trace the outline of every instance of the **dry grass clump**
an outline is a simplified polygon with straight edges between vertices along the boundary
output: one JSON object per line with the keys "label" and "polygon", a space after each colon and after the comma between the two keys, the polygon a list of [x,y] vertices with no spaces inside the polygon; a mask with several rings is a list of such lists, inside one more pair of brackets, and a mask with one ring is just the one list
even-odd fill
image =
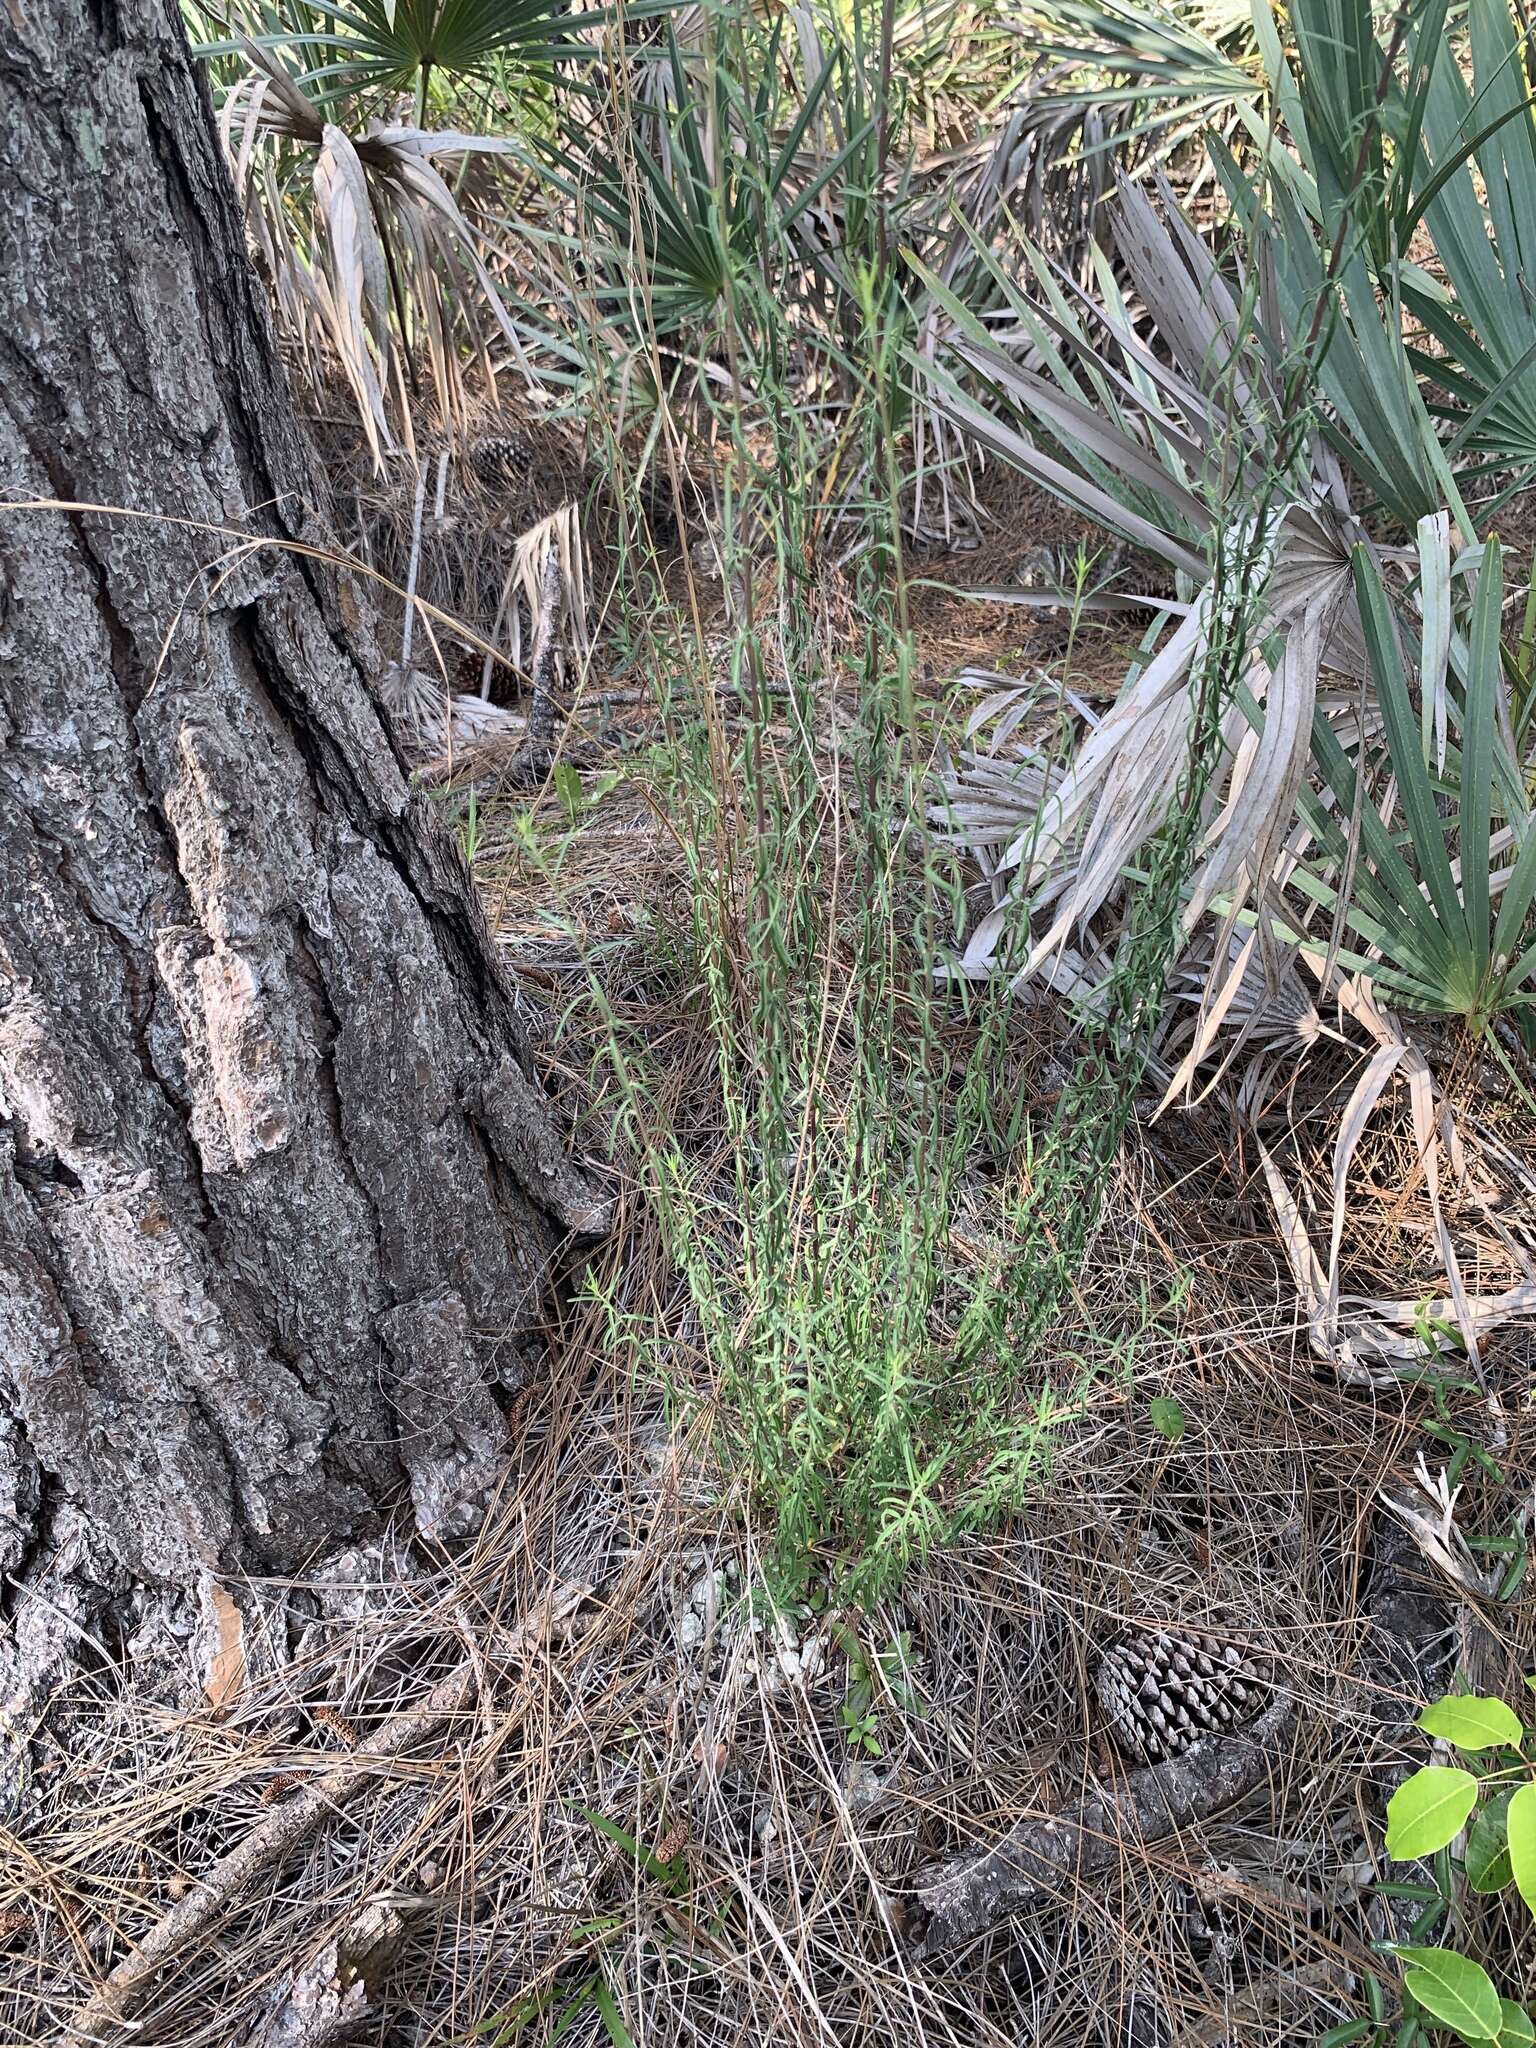
{"label": "dry grass clump", "polygon": [[414,445],[385,451],[376,462],[341,403],[333,413],[310,412],[307,422],[324,463],[342,542],[401,592],[413,588],[420,598],[494,644],[504,639],[504,587],[516,537],[564,504],[584,499],[594,484],[585,456],[569,426],[513,400],[482,393],[461,418],[440,421],[423,408],[417,420]]}

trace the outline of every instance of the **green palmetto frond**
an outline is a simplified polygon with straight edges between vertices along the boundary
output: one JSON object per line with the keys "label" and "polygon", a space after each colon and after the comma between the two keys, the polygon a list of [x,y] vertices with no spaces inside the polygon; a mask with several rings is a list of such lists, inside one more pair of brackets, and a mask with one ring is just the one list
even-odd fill
{"label": "green palmetto frond", "polygon": [[1021,26],[1025,45],[1064,75],[1056,91],[1064,103],[1099,109],[1123,108],[1127,117],[1118,127],[1119,139],[1156,138],[1159,149],[1168,150],[1207,124],[1225,125],[1236,107],[1255,98],[1263,81],[1248,0],[1209,0],[1209,4],[1168,5],[1164,0],[1033,0]]}
{"label": "green palmetto frond", "polygon": [[411,85],[423,71],[437,70],[461,76],[483,74],[502,58],[518,55],[540,57],[567,52],[576,35],[611,18],[611,9],[572,10],[547,0],[352,0],[338,9],[327,2],[325,11],[334,23],[341,57],[361,83],[386,87]]}
{"label": "green palmetto frond", "polygon": [[1420,373],[1447,393],[1453,404],[1454,450],[1472,455],[1494,470],[1515,467],[1526,479],[1536,467],[1536,295],[1536,122],[1526,70],[1536,48],[1530,27],[1519,27],[1502,0],[1471,0],[1469,19],[1473,76],[1470,86],[1457,63],[1442,59],[1429,66],[1422,124],[1424,163],[1403,228],[1422,218],[1446,274],[1448,292],[1416,272],[1405,278],[1405,300],[1438,345],[1438,353],[1415,353]]}
{"label": "green palmetto frond", "polygon": [[[1496,540],[1482,550],[1466,637],[1451,655],[1449,742],[1442,769],[1437,767],[1412,698],[1397,614],[1368,549],[1356,549],[1352,572],[1385,740],[1391,812],[1361,795],[1356,777],[1369,771],[1319,731],[1315,744],[1319,792],[1303,808],[1313,841],[1292,878],[1293,889],[1339,922],[1347,936],[1338,957],[1409,1009],[1461,1017],[1479,1034],[1502,1012],[1531,1010],[1536,978],[1536,827],[1523,764],[1513,748],[1501,652],[1502,552]],[[1444,562],[1421,580],[1420,689],[1434,684],[1438,616],[1446,609],[1450,570]],[[1353,860],[1340,817],[1361,819],[1358,858]]]}
{"label": "green palmetto frond", "polygon": [[[547,176],[576,212],[583,231],[574,241],[597,312],[612,328],[671,339],[690,327],[712,325],[748,268],[767,276],[816,268],[818,248],[795,232],[843,171],[871,142],[878,126],[873,112],[856,109],[851,123],[838,103],[838,85],[847,61],[839,45],[816,53],[818,68],[782,102],[781,24],[774,25],[751,73],[719,57],[700,80],[671,36],[657,82],[661,89],[646,121],[636,121],[616,150],[595,127],[579,140],[547,145]],[[831,150],[814,148],[810,137],[823,126],[837,138]]]}
{"label": "green palmetto frond", "polygon": [[[612,7],[573,10],[558,0],[339,0],[260,0],[240,12],[237,34],[201,45],[204,56],[242,55],[252,43],[275,54],[302,90],[318,101],[370,93],[416,92],[420,118],[429,82],[436,76],[461,79],[485,76],[507,61],[541,64],[596,55],[589,33],[614,19]],[[666,11],[654,0],[643,0],[626,12],[632,19]]]}
{"label": "green palmetto frond", "polygon": [[[1336,289],[1319,375],[1334,412],[1329,429],[1352,469],[1380,504],[1408,527],[1448,502],[1471,539],[1453,470],[1497,474],[1506,494],[1536,471],[1536,296],[1536,124],[1529,76],[1534,32],[1506,0],[1467,0],[1464,30],[1450,26],[1450,0],[1430,0],[1411,20],[1361,0],[1294,0],[1283,16],[1265,0],[1241,11],[1248,28],[1224,16],[1212,25],[1151,0],[1049,0],[1042,10],[1054,56],[1100,67],[1080,91],[1100,111],[1124,103],[1139,117],[1113,140],[1126,141],[1161,123],[1180,136],[1216,124],[1210,156],[1251,249],[1268,237],[1280,311],[1293,332],[1306,326],[1332,263]],[[1409,260],[1416,233],[1429,238],[1428,261]],[[1403,348],[1404,324],[1418,327],[1428,345]]]}
{"label": "green palmetto frond", "polygon": [[1473,527],[1413,362],[1401,339],[1401,304],[1382,304],[1362,248],[1351,241],[1335,265],[1297,188],[1283,177],[1267,187],[1217,146],[1217,168],[1249,248],[1263,261],[1270,284],[1270,302],[1263,314],[1271,355],[1282,356],[1289,336],[1305,332],[1321,300],[1328,308],[1316,375],[1327,406],[1321,428],[1370,503],[1384,510],[1407,530],[1448,503],[1468,540]]}
{"label": "green palmetto frond", "polygon": [[[1287,54],[1266,0],[1260,1],[1266,71],[1284,126],[1279,134],[1252,108],[1246,116],[1260,169],[1224,168],[1229,197],[1245,219],[1272,205],[1280,222],[1275,247],[1297,297],[1310,290],[1339,234],[1346,236],[1344,364],[1324,357],[1324,382],[1352,382],[1359,393],[1399,391],[1412,375],[1441,397],[1437,409],[1450,426],[1445,456],[1429,475],[1420,445],[1416,508],[1380,473],[1381,501],[1409,523],[1430,511],[1438,494],[1457,504],[1447,467],[1505,473],[1505,489],[1515,489],[1536,470],[1536,349],[1531,282],[1536,267],[1536,116],[1526,68],[1536,46],[1531,29],[1504,0],[1468,0],[1466,34],[1448,30],[1449,0],[1429,0],[1408,31],[1405,16],[1394,15],[1387,36],[1365,0],[1294,0],[1289,12],[1295,47]],[[1424,332],[1432,346],[1403,349],[1404,316]],[[1410,260],[1410,244],[1420,232],[1429,238],[1429,261]],[[1372,298],[1381,300],[1383,335],[1368,332]],[[1382,119],[1367,120],[1379,99]]]}

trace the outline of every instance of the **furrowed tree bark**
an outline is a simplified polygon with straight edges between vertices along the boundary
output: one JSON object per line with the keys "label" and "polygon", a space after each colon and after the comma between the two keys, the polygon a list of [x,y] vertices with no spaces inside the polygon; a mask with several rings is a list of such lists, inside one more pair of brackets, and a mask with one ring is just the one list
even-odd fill
{"label": "furrowed tree bark", "polygon": [[[66,1541],[147,1584],[205,1590],[220,1571],[286,1572],[366,1528],[408,1491],[422,1526],[452,1534],[505,1461],[506,1427],[494,1384],[515,1385],[560,1238],[602,1226],[590,1189],[566,1163],[459,854],[409,784],[365,682],[371,661],[364,598],[333,566],[209,531],[323,543],[322,494],[288,395],[226,172],[172,0],[0,0],[0,499],[0,788],[0,1569],[14,1580]],[[15,508],[41,498],[144,514]]]}

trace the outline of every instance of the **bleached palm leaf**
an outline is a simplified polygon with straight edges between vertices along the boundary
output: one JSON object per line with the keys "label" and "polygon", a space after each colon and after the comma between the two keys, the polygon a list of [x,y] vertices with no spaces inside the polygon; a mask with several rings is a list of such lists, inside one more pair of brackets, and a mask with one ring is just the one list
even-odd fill
{"label": "bleached palm leaf", "polygon": [[451,691],[441,679],[417,667],[391,663],[379,677],[378,692],[400,738],[414,756],[433,758],[498,741],[519,741],[526,733],[526,718],[469,693]]}
{"label": "bleached palm leaf", "polygon": [[[296,342],[321,335],[349,383],[376,462],[394,441],[389,400],[405,391],[397,316],[405,300],[415,309],[412,325],[429,350],[436,389],[450,411],[461,399],[460,352],[480,345],[482,329],[464,323],[464,307],[481,307],[530,381],[533,375],[520,333],[487,266],[484,236],[467,219],[439,165],[461,174],[468,162],[515,155],[517,145],[503,138],[373,123],[356,135],[333,123],[272,47],[241,37],[237,43],[251,70],[223,96],[221,132],[248,218],[275,285],[278,309]],[[294,199],[267,167],[256,177],[261,139],[277,139],[312,152],[314,206],[307,239],[296,217]]]}
{"label": "bleached palm leaf", "polygon": [[[935,299],[950,323],[933,405],[959,428],[1109,529],[1160,555],[1192,589],[1193,601],[1138,661],[1110,712],[1045,787],[1034,761],[1017,764],[1016,833],[1005,846],[992,843],[1006,809],[1006,770],[971,759],[947,775],[941,797],[951,828],[985,834],[994,864],[993,905],[966,948],[967,972],[981,972],[1029,908],[1037,935],[1018,974],[1040,973],[1069,940],[1079,945],[1140,851],[1166,821],[1183,773],[1196,690],[1212,639],[1213,558],[1232,543],[1216,505],[1268,501],[1273,508],[1249,566],[1248,664],[1223,724],[1224,754],[1211,786],[1186,908],[1186,934],[1213,910],[1224,920],[1211,953],[1196,1058],[1212,1049],[1211,1019],[1236,1003],[1231,949],[1238,919],[1259,912],[1256,954],[1271,990],[1281,973],[1269,909],[1277,877],[1295,866],[1289,845],[1304,787],[1320,700],[1338,720],[1342,744],[1358,748],[1363,736],[1356,695],[1319,699],[1325,671],[1358,683],[1369,673],[1351,574],[1351,548],[1363,538],[1338,461],[1324,442],[1291,449],[1290,498],[1271,484],[1284,401],[1264,345],[1246,336],[1232,289],[1163,187],[1161,217],[1143,191],[1123,185],[1116,206],[1115,239],[1160,347],[1145,342],[1104,261],[1091,296],[1025,246],[1029,293],[1005,278],[1011,330],[979,323],[936,282]],[[1208,480],[1220,464],[1228,487],[1216,494]],[[1250,1012],[1238,1027],[1250,1035],[1259,1026]]]}
{"label": "bleached palm leaf", "polygon": [[[1245,1049],[1256,1046],[1303,1052],[1325,1032],[1311,997],[1298,974],[1292,949],[1274,949],[1274,957],[1266,959],[1257,927],[1243,936],[1225,929],[1212,956],[1196,945],[1168,976],[1169,1005],[1192,1004],[1196,1012],[1187,1050],[1170,1075],[1153,1117],[1161,1116],[1181,1094],[1192,1107],[1211,1092]],[[1199,1070],[1215,1049],[1222,1032],[1230,1032],[1221,1057],[1197,1092],[1194,1084]],[[1171,1031],[1163,1033],[1158,1049],[1165,1062],[1177,1049],[1179,1024],[1174,1014]]]}
{"label": "bleached palm leaf", "polygon": [[[586,560],[578,505],[568,502],[523,532],[516,540],[503,589],[496,628],[507,625],[511,660],[520,667],[524,664],[523,625],[525,616],[534,646],[538,643],[543,625],[546,558],[552,548],[558,561],[563,627],[573,653],[583,655],[588,647],[588,613]],[[489,687],[490,665],[487,661],[483,688]]]}
{"label": "bleached palm leaf", "polygon": [[[1179,786],[1202,668],[1211,644],[1216,587],[1209,584],[1093,730],[1084,735],[1071,762],[1050,777],[1034,757],[1013,765],[974,758],[944,779],[936,820],[975,849],[987,845],[1000,872],[1011,874],[1012,924],[1019,923],[1018,903],[1051,904],[1051,919],[1016,972],[1028,977],[1092,920],[1118,886],[1125,869],[1166,821]],[[1254,715],[1235,705],[1227,712],[1225,768],[1212,797],[1186,917],[1189,929],[1222,897],[1240,902],[1267,881],[1289,829],[1308,757],[1320,670],[1326,658],[1338,663],[1353,651],[1338,622],[1350,588],[1349,557],[1326,546],[1327,534],[1312,506],[1290,506],[1278,514],[1259,551],[1264,608],[1249,630],[1253,645],[1283,635],[1283,652],[1272,670],[1255,657],[1248,672]],[[972,936],[965,958],[968,971],[978,971],[1011,918],[1001,902]]]}
{"label": "bleached palm leaf", "polygon": [[388,333],[387,267],[368,195],[367,180],[351,138],[331,124],[324,125],[314,171],[314,189],[329,255],[327,268],[331,291],[332,338],[339,360],[352,387],[375,454],[389,435],[384,395],[375,366],[373,336]]}

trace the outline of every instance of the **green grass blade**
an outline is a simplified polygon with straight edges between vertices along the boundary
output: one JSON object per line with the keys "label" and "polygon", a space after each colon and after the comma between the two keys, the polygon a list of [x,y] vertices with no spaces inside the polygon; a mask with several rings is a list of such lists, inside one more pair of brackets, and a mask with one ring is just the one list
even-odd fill
{"label": "green grass blade", "polygon": [[1433,904],[1447,936],[1466,932],[1465,920],[1445,845],[1444,827],[1420,748],[1420,735],[1409,698],[1396,625],[1378,573],[1365,546],[1354,550],[1353,565],[1357,600],[1393,764],[1418,864]]}

